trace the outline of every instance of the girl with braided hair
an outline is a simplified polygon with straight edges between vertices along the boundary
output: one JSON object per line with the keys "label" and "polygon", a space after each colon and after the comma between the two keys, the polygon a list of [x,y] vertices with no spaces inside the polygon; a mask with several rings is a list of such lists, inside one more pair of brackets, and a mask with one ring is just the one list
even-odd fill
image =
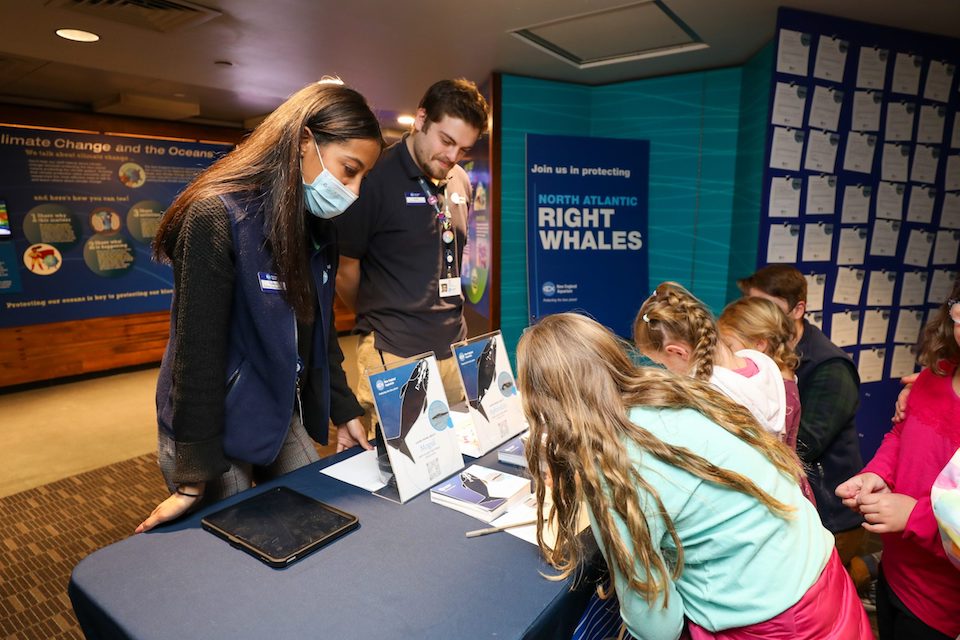
{"label": "girl with braided hair", "polygon": [[538,500],[543,503],[549,490],[553,501],[550,517],[559,524],[555,547],[544,543],[543,521],[538,524],[538,541],[545,558],[566,578],[578,568],[584,551],[576,524],[582,508],[588,509],[592,531],[611,571],[623,621],[631,634],[647,639],[677,639],[687,630],[693,639],[721,638],[872,639],[867,617],[814,507],[801,494],[796,481],[800,466],[787,446],[765,431],[747,411],[701,380],[633,364],[616,336],[594,321],[574,313],[549,315],[523,333],[517,351],[519,390],[531,430],[527,458]]}

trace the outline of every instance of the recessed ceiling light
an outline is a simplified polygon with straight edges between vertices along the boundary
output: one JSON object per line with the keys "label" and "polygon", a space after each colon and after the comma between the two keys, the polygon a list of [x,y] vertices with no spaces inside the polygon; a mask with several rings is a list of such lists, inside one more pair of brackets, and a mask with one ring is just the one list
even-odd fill
{"label": "recessed ceiling light", "polygon": [[410,115],[401,115],[397,117],[397,122],[402,125],[408,126],[414,124],[415,120],[414,116]]}
{"label": "recessed ceiling light", "polygon": [[68,40],[87,43],[91,42],[95,42],[99,40],[100,36],[94,33],[77,29],[58,29],[55,33],[60,37]]}

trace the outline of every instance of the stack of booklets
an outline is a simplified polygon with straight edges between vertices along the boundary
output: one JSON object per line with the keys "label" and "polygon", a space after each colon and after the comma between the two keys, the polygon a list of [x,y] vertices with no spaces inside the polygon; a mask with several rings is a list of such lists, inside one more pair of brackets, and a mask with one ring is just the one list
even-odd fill
{"label": "stack of booklets", "polygon": [[502,463],[527,468],[527,462],[525,452],[525,445],[528,433],[528,432],[511,439],[497,449],[498,460]]}
{"label": "stack of booklets", "polygon": [[530,495],[531,487],[529,479],[478,465],[472,465],[459,473],[431,489],[431,501],[449,507],[486,522],[490,522],[500,516],[513,505]]}

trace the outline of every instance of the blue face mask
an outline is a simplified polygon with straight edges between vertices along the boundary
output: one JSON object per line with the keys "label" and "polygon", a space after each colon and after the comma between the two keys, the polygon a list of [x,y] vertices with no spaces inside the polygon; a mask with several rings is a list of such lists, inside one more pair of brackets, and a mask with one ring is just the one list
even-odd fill
{"label": "blue face mask", "polygon": [[325,167],[317,145],[314,139],[314,143],[323,171],[310,183],[303,182],[305,204],[310,213],[320,218],[331,219],[343,213],[359,197],[347,187],[329,171]]}

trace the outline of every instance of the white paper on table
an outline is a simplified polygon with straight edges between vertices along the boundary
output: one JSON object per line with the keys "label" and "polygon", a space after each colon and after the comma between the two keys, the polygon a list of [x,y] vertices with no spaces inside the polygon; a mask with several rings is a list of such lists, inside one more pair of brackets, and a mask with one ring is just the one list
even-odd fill
{"label": "white paper on table", "polygon": [[848,224],[866,223],[869,215],[869,207],[871,199],[872,187],[868,185],[859,185],[849,185],[844,188],[843,200],[841,210],[841,223]]}
{"label": "white paper on table", "polygon": [[871,309],[864,312],[863,317],[863,321],[861,329],[860,344],[885,344],[889,326],[890,310],[886,309]]}
{"label": "white paper on table", "polygon": [[901,222],[896,220],[889,220],[877,219],[874,222],[869,254],[872,256],[896,256],[896,252],[898,244]]}
{"label": "white paper on table", "polygon": [[875,134],[855,132],[851,131],[848,135],[844,156],[843,167],[844,171],[851,171],[863,173],[871,173],[878,138]]}
{"label": "white paper on table", "polygon": [[767,251],[767,263],[796,263],[799,243],[799,232],[800,228],[798,224],[778,224],[770,226]]}
{"label": "white paper on table", "polygon": [[937,191],[935,187],[915,184],[911,186],[906,220],[909,222],[928,223],[932,222],[932,215]]}
{"label": "white paper on table", "polygon": [[806,224],[805,229],[802,254],[802,262],[830,261],[832,257],[833,224],[820,222],[813,224]]}
{"label": "white paper on table", "polygon": [[922,326],[923,314],[922,310],[903,309],[899,309],[897,321],[894,334],[894,342],[902,343],[915,344],[919,339]]}
{"label": "white paper on table", "polygon": [[927,298],[927,303],[939,305],[943,303],[951,293],[957,278],[957,272],[949,269],[934,269]]}
{"label": "white paper on table", "polygon": [[800,178],[787,177],[772,177],[769,198],[768,217],[799,217],[800,201],[802,182]]}
{"label": "white paper on table", "polygon": [[849,267],[838,267],[837,274],[837,278],[834,290],[832,303],[836,304],[859,305],[865,273],[863,269],[857,269]]}
{"label": "white paper on table", "polygon": [[858,373],[861,383],[875,382],[882,380],[886,352],[886,348],[869,348],[860,350],[858,357]]}
{"label": "white paper on table", "polygon": [[805,213],[809,215],[824,214],[835,214],[836,192],[836,176],[830,175],[813,175],[808,177],[807,182],[807,190],[805,208]]}
{"label": "white paper on table", "polygon": [[901,307],[921,305],[924,303],[927,286],[928,275],[926,271],[916,271],[914,272],[904,272],[903,274],[900,298],[899,304]]}
{"label": "white paper on table", "polygon": [[883,146],[883,152],[881,166],[881,179],[889,181],[902,182],[907,180],[908,174],[910,146],[905,144],[885,143]]}
{"label": "white paper on table", "polygon": [[838,147],[840,138],[838,134],[825,131],[809,130],[807,137],[808,141],[804,166],[806,170],[830,173],[834,171]]}
{"label": "white paper on table", "polygon": [[949,193],[945,193],[941,213],[941,217],[939,225],[941,229],[960,229],[960,192],[953,192]]}
{"label": "white paper on table", "polygon": [[839,119],[842,107],[844,94],[842,90],[816,85],[808,119],[808,126],[833,131],[837,131]]}
{"label": "white paper on table", "polygon": [[911,102],[900,102],[888,102],[884,136],[886,141],[908,141],[912,140],[912,133],[916,110],[916,105]]}
{"label": "white paper on table", "polygon": [[928,68],[926,82],[923,95],[924,98],[940,102],[948,102],[949,98],[949,92],[956,70],[956,65],[936,60],[931,60]]}
{"label": "white paper on table", "polygon": [[953,127],[950,142],[950,148],[953,149],[960,148],[960,116],[954,115]]}
{"label": "white paper on table", "polygon": [[372,492],[382,488],[386,485],[381,480],[378,464],[376,448],[362,452],[335,464],[322,469],[320,473]]}
{"label": "white paper on table", "polygon": [[856,131],[871,131],[875,132],[879,130],[882,101],[882,93],[875,91],[856,91],[854,95],[852,111],[851,130]]}
{"label": "white paper on table", "polygon": [[847,52],[849,48],[849,42],[833,36],[821,36],[819,37],[814,69],[814,77],[837,82],[842,82]]}
{"label": "white paper on table", "polygon": [[935,247],[933,251],[932,265],[957,265],[958,251],[960,251],[960,230],[944,229],[937,231]]}
{"label": "white paper on table", "polygon": [[774,127],[770,161],[770,167],[794,171],[799,171],[805,136],[804,131],[790,128]]}
{"label": "white paper on table", "polygon": [[848,265],[858,265],[863,264],[866,252],[867,238],[867,229],[863,227],[843,227],[840,231],[840,239],[837,260],[837,264]]}
{"label": "white paper on table", "polygon": [[861,88],[884,89],[887,61],[889,56],[889,50],[873,47],[860,47],[859,54],[856,87]]}
{"label": "white paper on table", "polygon": [[823,309],[824,298],[826,282],[826,274],[821,273],[817,274],[805,274],[804,277],[807,283],[807,300],[806,311],[819,311]]}
{"label": "white paper on table", "polygon": [[907,246],[903,260],[904,264],[919,267],[927,267],[936,234],[919,229],[912,229],[909,234]]}
{"label": "white paper on table", "polygon": [[870,272],[867,295],[865,304],[869,306],[892,306],[894,290],[897,278],[897,273],[893,271],[879,270],[874,270]]}
{"label": "white paper on table", "polygon": [[940,150],[939,146],[917,144],[914,150],[914,154],[910,177],[910,181],[930,184],[935,184],[940,154]]}
{"label": "white paper on table", "polygon": [[815,326],[822,331],[823,329],[823,321],[824,313],[820,311],[809,313],[806,317],[809,323]]}
{"label": "white paper on table", "polygon": [[916,372],[916,359],[911,350],[912,345],[894,345],[891,361],[890,374],[891,378],[901,378]]}
{"label": "white paper on table", "polygon": [[811,34],[780,28],[777,55],[777,64],[776,69],[778,73],[785,73],[806,76],[808,72],[810,45],[812,41]]}
{"label": "white paper on table", "polygon": [[905,186],[901,183],[882,182],[878,182],[876,212],[876,217],[881,218],[895,220],[901,220],[903,215],[903,198]]}
{"label": "white paper on table", "polygon": [[922,143],[929,143],[939,145],[943,140],[944,128],[946,113],[946,107],[942,105],[923,105],[921,107],[916,141]]}
{"label": "white paper on table", "polygon": [[[947,159],[946,169],[944,181],[944,190],[949,191],[953,191],[960,190],[960,155],[950,155]],[[959,120],[960,116],[954,116]]]}
{"label": "white paper on table", "polygon": [[771,119],[772,124],[790,127],[797,127],[802,126],[808,89],[804,86],[792,83],[777,82]]}
{"label": "white paper on table", "polygon": [[859,332],[860,318],[860,312],[857,310],[849,311],[834,312],[831,317],[831,324],[830,339],[836,346],[843,347],[857,344]]}
{"label": "white paper on table", "polygon": [[898,53],[896,55],[893,78],[891,86],[892,92],[914,95],[917,95],[919,90],[919,82],[923,59],[921,56],[907,53]]}

